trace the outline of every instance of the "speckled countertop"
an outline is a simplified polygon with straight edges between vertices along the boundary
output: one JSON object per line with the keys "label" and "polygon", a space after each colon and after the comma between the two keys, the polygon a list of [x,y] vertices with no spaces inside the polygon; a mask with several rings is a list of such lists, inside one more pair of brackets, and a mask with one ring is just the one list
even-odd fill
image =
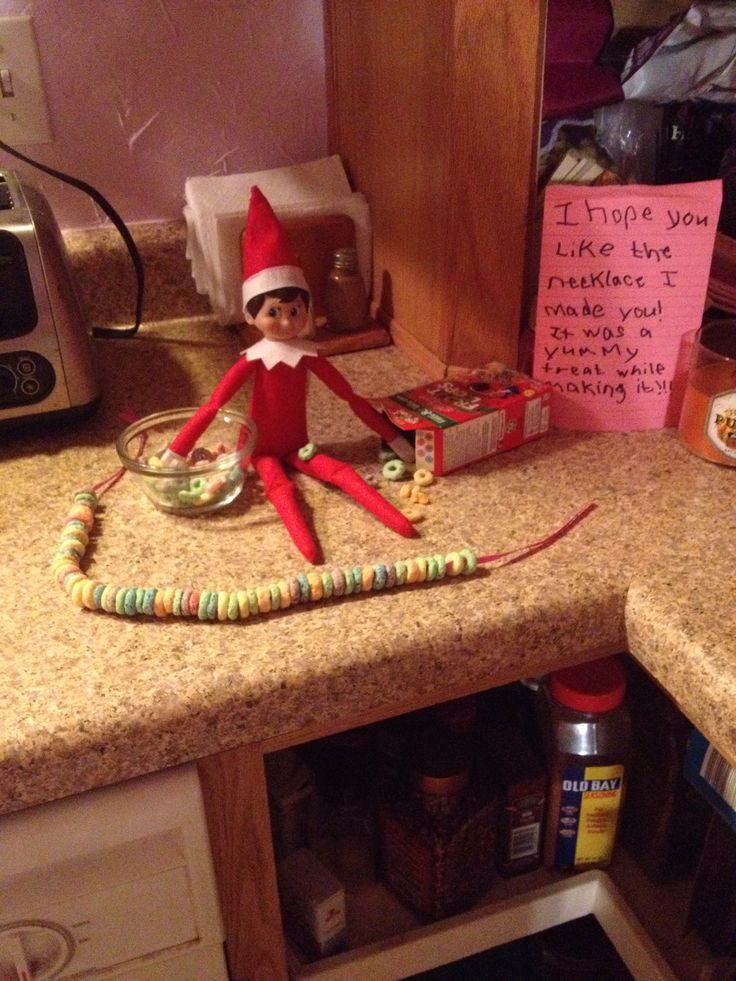
{"label": "speckled countertop", "polygon": [[[0,811],[9,811],[244,744],[443,693],[545,671],[553,666],[628,647],[690,717],[732,760],[736,760],[736,611],[733,577],[735,471],[702,462],[683,449],[671,432],[628,434],[556,434],[438,480],[417,542],[401,540],[337,492],[297,477],[330,565],[395,559],[467,545],[495,553],[543,538],[591,500],[598,505],[593,514],[555,545],[517,564],[487,568],[470,578],[333,601],[235,624],[124,618],[77,609],[51,581],[49,564],[73,491],[103,479],[117,468],[114,446],[123,407],[139,413],[203,401],[241,346],[236,333],[200,317],[143,328],[135,339],[97,342],[104,401],[94,418],[45,434],[3,437],[1,471],[4,491],[0,527],[4,568],[0,604],[4,633],[0,679]],[[185,585],[232,589],[305,569],[282,527],[251,482],[238,502],[216,517],[179,518],[156,512],[127,476],[106,494],[87,564],[91,576],[122,585]],[[343,411],[342,404],[316,382],[310,404],[312,438],[369,474],[377,474],[377,438]],[[363,395],[382,395],[422,380],[421,374],[397,349],[384,349],[339,357],[337,365]]]}

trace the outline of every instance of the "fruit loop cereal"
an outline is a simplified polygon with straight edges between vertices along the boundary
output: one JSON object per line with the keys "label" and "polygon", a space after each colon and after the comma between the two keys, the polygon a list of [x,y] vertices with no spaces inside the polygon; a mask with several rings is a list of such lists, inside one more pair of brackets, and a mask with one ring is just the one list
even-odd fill
{"label": "fruit loop cereal", "polygon": [[[186,464],[190,469],[190,473],[179,476],[168,476],[154,479],[154,488],[159,504],[179,508],[199,508],[210,507],[222,501],[229,501],[237,491],[242,483],[243,478],[240,466],[236,464],[227,472],[197,475],[195,469],[208,467],[229,450],[223,443],[211,448],[200,446],[193,449],[186,460]],[[154,469],[168,469],[159,457],[154,455],[148,458],[147,465]]]}
{"label": "fruit loop cereal", "polygon": [[266,584],[233,591],[200,590],[189,588],[120,587],[89,578],[81,568],[98,504],[98,495],[90,489],[75,493],[52,563],[52,572],[57,583],[79,607],[127,616],[144,615],[160,617],[193,617],[203,620],[234,621],[335,597],[393,588],[416,583],[441,581],[445,576],[471,575],[477,568],[477,557],[471,549],[464,548],[446,555],[420,556],[393,563],[362,564],[322,571],[312,570]]}
{"label": "fruit loop cereal", "polygon": [[426,468],[420,467],[415,470],[413,477],[414,482],[421,487],[425,487],[431,485],[434,481],[434,476],[432,472]]}
{"label": "fruit loop cereal", "polygon": [[504,552],[478,557],[475,551],[466,547],[447,553],[416,557],[391,563],[362,563],[340,568],[309,571],[274,580],[267,584],[226,591],[186,587],[118,586],[90,578],[81,567],[93,528],[100,495],[111,488],[126,472],[122,469],[94,487],[76,492],[52,560],[52,573],[57,585],[67,593],[77,607],[124,616],[138,616],[193,618],[205,621],[238,621],[280,610],[353,594],[373,592],[420,583],[437,583],[446,577],[471,576],[482,563],[513,563],[553,544],[596,509],[594,502],[585,506],[552,533],[534,543]]}
{"label": "fruit loop cereal", "polygon": [[406,464],[400,458],[394,458],[384,462],[382,469],[382,473],[385,478],[391,481],[397,481],[402,479],[406,474]]}

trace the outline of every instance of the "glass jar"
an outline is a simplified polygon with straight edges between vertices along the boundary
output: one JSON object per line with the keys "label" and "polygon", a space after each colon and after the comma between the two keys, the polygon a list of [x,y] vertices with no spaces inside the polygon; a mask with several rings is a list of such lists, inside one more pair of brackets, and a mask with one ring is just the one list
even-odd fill
{"label": "glass jar", "polygon": [[467,740],[456,740],[450,732],[438,730],[420,745],[413,761],[411,782],[392,798],[384,800],[379,807],[382,876],[395,893],[425,919],[434,920],[466,909],[480,897],[492,874],[495,855],[497,808],[495,797],[472,770]]}
{"label": "glass jar", "polygon": [[706,460],[736,467],[736,320],[707,322],[697,333],[680,418],[678,432],[681,441],[693,452]]}
{"label": "glass jar", "polygon": [[549,778],[547,823],[544,853],[544,864],[566,870],[579,870],[610,865],[624,796],[625,778],[631,746],[631,723],[625,703],[626,674],[619,658],[612,657],[553,672],[540,688],[540,719],[544,736]]}
{"label": "glass jar", "polygon": [[336,332],[353,332],[362,329],[366,324],[368,317],[368,298],[365,285],[358,267],[358,255],[355,247],[344,247],[332,251],[332,265],[325,284],[324,303],[327,328]]}

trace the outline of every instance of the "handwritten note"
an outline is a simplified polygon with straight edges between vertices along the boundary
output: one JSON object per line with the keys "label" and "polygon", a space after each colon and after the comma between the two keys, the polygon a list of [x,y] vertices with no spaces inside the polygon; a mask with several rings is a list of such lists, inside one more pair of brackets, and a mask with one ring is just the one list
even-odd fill
{"label": "handwritten note", "polygon": [[687,363],[686,339],[701,323],[722,193],[720,180],[679,185],[584,187],[552,184],[546,189],[539,281],[534,360],[534,376],[554,386],[552,423],[559,428],[604,431],[661,428],[677,424]]}

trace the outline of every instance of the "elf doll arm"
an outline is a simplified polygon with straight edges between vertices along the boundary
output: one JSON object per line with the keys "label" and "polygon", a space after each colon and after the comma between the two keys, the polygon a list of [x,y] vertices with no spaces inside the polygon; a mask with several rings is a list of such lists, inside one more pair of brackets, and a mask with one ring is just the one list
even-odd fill
{"label": "elf doll arm", "polygon": [[208,402],[201,406],[191,419],[185,424],[169,446],[168,453],[182,458],[186,457],[199,437],[207,428],[216,416],[218,410],[227,404],[245,383],[255,367],[257,362],[248,361],[246,357],[241,357],[226,373],[215,388]]}
{"label": "elf doll arm", "polygon": [[391,422],[375,410],[366,399],[356,393],[341,373],[324,357],[311,357],[305,359],[308,369],[312,372],[340,398],[347,402],[354,413],[371,429],[378,435],[407,463],[413,462],[415,457],[414,448],[408,440],[398,432]]}

